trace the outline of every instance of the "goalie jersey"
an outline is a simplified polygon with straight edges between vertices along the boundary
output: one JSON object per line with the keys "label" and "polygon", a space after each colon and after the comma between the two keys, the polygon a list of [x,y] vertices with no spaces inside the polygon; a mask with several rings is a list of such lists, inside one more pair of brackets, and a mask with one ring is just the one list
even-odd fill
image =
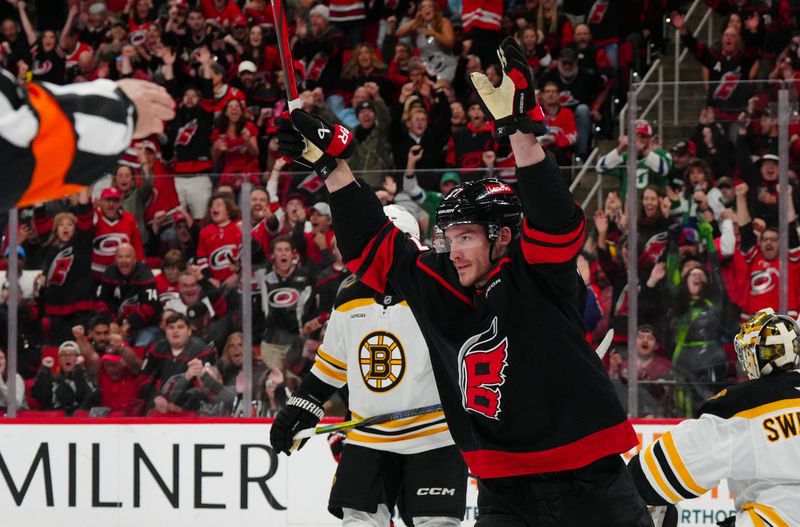
{"label": "goalie jersey", "polygon": [[[318,350],[312,373],[325,382],[339,388],[347,383],[349,391],[349,406],[354,419],[438,404],[440,400],[434,379],[427,345],[412,313],[406,302],[397,296],[377,293],[352,277],[344,282],[337,298],[323,341]],[[412,454],[448,446],[454,443],[444,418],[443,411],[383,423],[347,432],[347,442],[364,447],[403,454]]]}
{"label": "goalie jersey", "polygon": [[699,410],[699,418],[685,421],[642,450],[629,464],[629,469],[644,500],[649,504],[662,505],[696,497],[717,486],[726,477],[737,510],[736,527],[800,525],[800,373],[800,369],[786,373],[777,373],[763,378],[727,388],[706,402]]}

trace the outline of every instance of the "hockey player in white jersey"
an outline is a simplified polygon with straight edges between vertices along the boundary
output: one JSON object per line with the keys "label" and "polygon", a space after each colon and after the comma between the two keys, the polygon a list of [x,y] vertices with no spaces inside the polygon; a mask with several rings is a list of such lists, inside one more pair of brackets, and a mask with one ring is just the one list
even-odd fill
{"label": "hockey player in white jersey", "polygon": [[800,369],[800,325],[790,317],[767,309],[758,312],[741,329],[734,342],[738,358],[750,381],[729,387],[708,400],[699,410],[699,418],[685,421],[642,450],[628,465],[639,492],[649,505],[665,505],[696,497],[717,486],[721,479],[727,479],[737,512],[734,523],[738,527],[763,526],[800,526]]}
{"label": "hockey player in white jersey", "polygon": [[[440,400],[433,375],[427,345],[410,309],[403,299],[389,293],[379,294],[353,278],[343,282],[311,373],[276,418],[270,433],[271,444],[276,451],[289,453],[295,434],[301,430],[315,426],[323,414],[322,403],[346,383],[349,390],[349,407],[354,419],[439,404]],[[465,463],[450,434],[442,411],[348,431],[329,500],[329,511],[343,520],[345,526],[389,527],[393,505],[401,499],[407,516],[413,517],[414,527],[447,527],[460,525],[465,509],[467,472]],[[419,236],[418,223],[408,211],[395,205],[388,205],[383,210],[400,230],[415,238]]]}

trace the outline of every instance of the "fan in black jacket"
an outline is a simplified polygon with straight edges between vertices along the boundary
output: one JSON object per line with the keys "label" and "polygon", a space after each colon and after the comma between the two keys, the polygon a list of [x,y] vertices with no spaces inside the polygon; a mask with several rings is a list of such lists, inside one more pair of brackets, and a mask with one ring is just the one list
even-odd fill
{"label": "fan in black jacket", "polygon": [[121,244],[118,248],[115,257],[115,263],[104,271],[98,289],[98,311],[108,313],[121,325],[129,340],[135,346],[148,346],[158,335],[157,322],[162,307],[159,300],[153,273],[142,261],[137,262],[134,248],[129,244]]}

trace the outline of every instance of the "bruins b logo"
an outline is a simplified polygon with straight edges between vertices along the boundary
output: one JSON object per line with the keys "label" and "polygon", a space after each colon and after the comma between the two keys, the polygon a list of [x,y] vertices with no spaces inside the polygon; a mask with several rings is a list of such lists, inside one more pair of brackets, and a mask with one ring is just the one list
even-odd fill
{"label": "bruins b logo", "polygon": [[402,379],[405,369],[405,355],[403,347],[398,338],[389,332],[377,331],[369,334],[362,340],[359,346],[359,364],[363,379],[369,390],[377,392],[385,392],[396,386]]}

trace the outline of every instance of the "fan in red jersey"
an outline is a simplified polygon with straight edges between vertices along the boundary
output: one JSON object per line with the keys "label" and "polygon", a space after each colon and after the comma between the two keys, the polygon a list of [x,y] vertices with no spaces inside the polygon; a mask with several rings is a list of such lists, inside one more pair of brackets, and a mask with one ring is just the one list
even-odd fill
{"label": "fan in red jersey", "polygon": [[119,246],[125,243],[130,243],[134,248],[137,260],[144,260],[144,253],[140,233],[135,216],[126,211],[122,210],[122,191],[112,187],[103,190],[96,211],[94,220],[95,224],[93,241],[92,264],[92,271],[100,276],[114,261],[114,257]]}
{"label": "fan in red jersey", "polygon": [[197,265],[202,269],[203,273],[216,287],[232,277],[234,281],[238,277],[236,273],[236,263],[239,258],[239,249],[241,242],[241,231],[237,221],[239,213],[238,209],[232,199],[221,195],[216,195],[211,198],[209,209],[211,222],[201,230],[197,251]]}

